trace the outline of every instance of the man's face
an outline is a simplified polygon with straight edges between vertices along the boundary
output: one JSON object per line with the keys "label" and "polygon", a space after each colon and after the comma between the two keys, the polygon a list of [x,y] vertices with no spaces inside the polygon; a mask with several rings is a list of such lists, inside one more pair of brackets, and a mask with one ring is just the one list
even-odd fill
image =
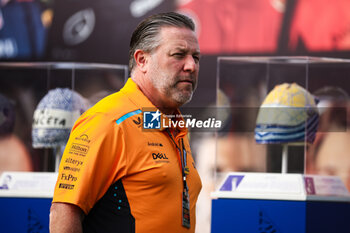
{"label": "man's face", "polygon": [[153,51],[150,54],[147,74],[155,89],[154,97],[160,99],[164,107],[177,107],[191,100],[193,93],[197,86],[199,66],[199,45],[195,33],[189,29],[185,28],[169,27],[163,27],[160,32],[159,38],[160,43],[158,47]]}
{"label": "man's face", "polygon": [[350,132],[328,132],[324,137],[322,143],[316,156],[315,166],[317,174],[326,175],[330,175],[339,176],[350,191],[350,155],[349,157],[350,145],[349,143],[350,139]]}

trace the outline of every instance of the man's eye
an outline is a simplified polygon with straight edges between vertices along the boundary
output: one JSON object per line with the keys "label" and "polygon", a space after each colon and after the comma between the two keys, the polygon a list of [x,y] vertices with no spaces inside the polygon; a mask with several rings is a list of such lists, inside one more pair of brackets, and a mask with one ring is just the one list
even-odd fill
{"label": "man's eye", "polygon": [[200,58],[199,56],[193,56],[193,59],[197,62],[199,62]]}
{"label": "man's eye", "polygon": [[184,55],[183,53],[176,53],[174,54],[173,55],[173,56],[181,58],[185,56]]}

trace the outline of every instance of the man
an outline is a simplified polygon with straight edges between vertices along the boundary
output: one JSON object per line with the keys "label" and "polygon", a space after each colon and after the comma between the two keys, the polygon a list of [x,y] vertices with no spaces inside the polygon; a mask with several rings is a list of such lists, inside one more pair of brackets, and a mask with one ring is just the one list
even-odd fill
{"label": "man", "polygon": [[10,99],[0,93],[0,175],[5,171],[33,171],[32,159],[29,152],[25,145],[19,137],[17,137],[14,131],[16,119],[16,111],[15,106]]}
{"label": "man", "polygon": [[195,209],[197,198],[201,188],[201,181],[195,168],[188,141],[186,128],[163,128],[159,130],[146,131],[142,126],[142,109],[155,108],[154,116],[157,117],[158,110],[164,114],[179,115],[178,107],[190,100],[197,84],[200,52],[192,20],[180,14],[171,12],[152,16],[141,22],[132,35],[130,46],[130,67],[131,77],[120,91],[105,98],[80,117],[73,128],[62,159],[50,214],[50,229],[51,233],[62,232],[99,232],[176,233],[195,232]]}

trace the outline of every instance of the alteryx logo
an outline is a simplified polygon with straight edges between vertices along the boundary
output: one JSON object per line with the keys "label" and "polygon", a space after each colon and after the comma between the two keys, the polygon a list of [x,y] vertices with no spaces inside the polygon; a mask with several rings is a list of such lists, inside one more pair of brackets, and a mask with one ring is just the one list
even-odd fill
{"label": "alteryx logo", "polygon": [[161,127],[161,114],[158,109],[157,111],[144,111],[143,114],[143,128],[146,129],[160,129]]}

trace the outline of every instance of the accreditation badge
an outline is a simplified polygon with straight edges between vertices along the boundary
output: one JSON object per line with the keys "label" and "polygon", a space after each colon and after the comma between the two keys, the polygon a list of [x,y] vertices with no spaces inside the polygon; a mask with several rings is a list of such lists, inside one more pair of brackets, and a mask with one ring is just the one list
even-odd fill
{"label": "accreditation badge", "polygon": [[188,190],[184,189],[183,193],[182,208],[182,225],[187,228],[190,228],[190,206],[189,195]]}

